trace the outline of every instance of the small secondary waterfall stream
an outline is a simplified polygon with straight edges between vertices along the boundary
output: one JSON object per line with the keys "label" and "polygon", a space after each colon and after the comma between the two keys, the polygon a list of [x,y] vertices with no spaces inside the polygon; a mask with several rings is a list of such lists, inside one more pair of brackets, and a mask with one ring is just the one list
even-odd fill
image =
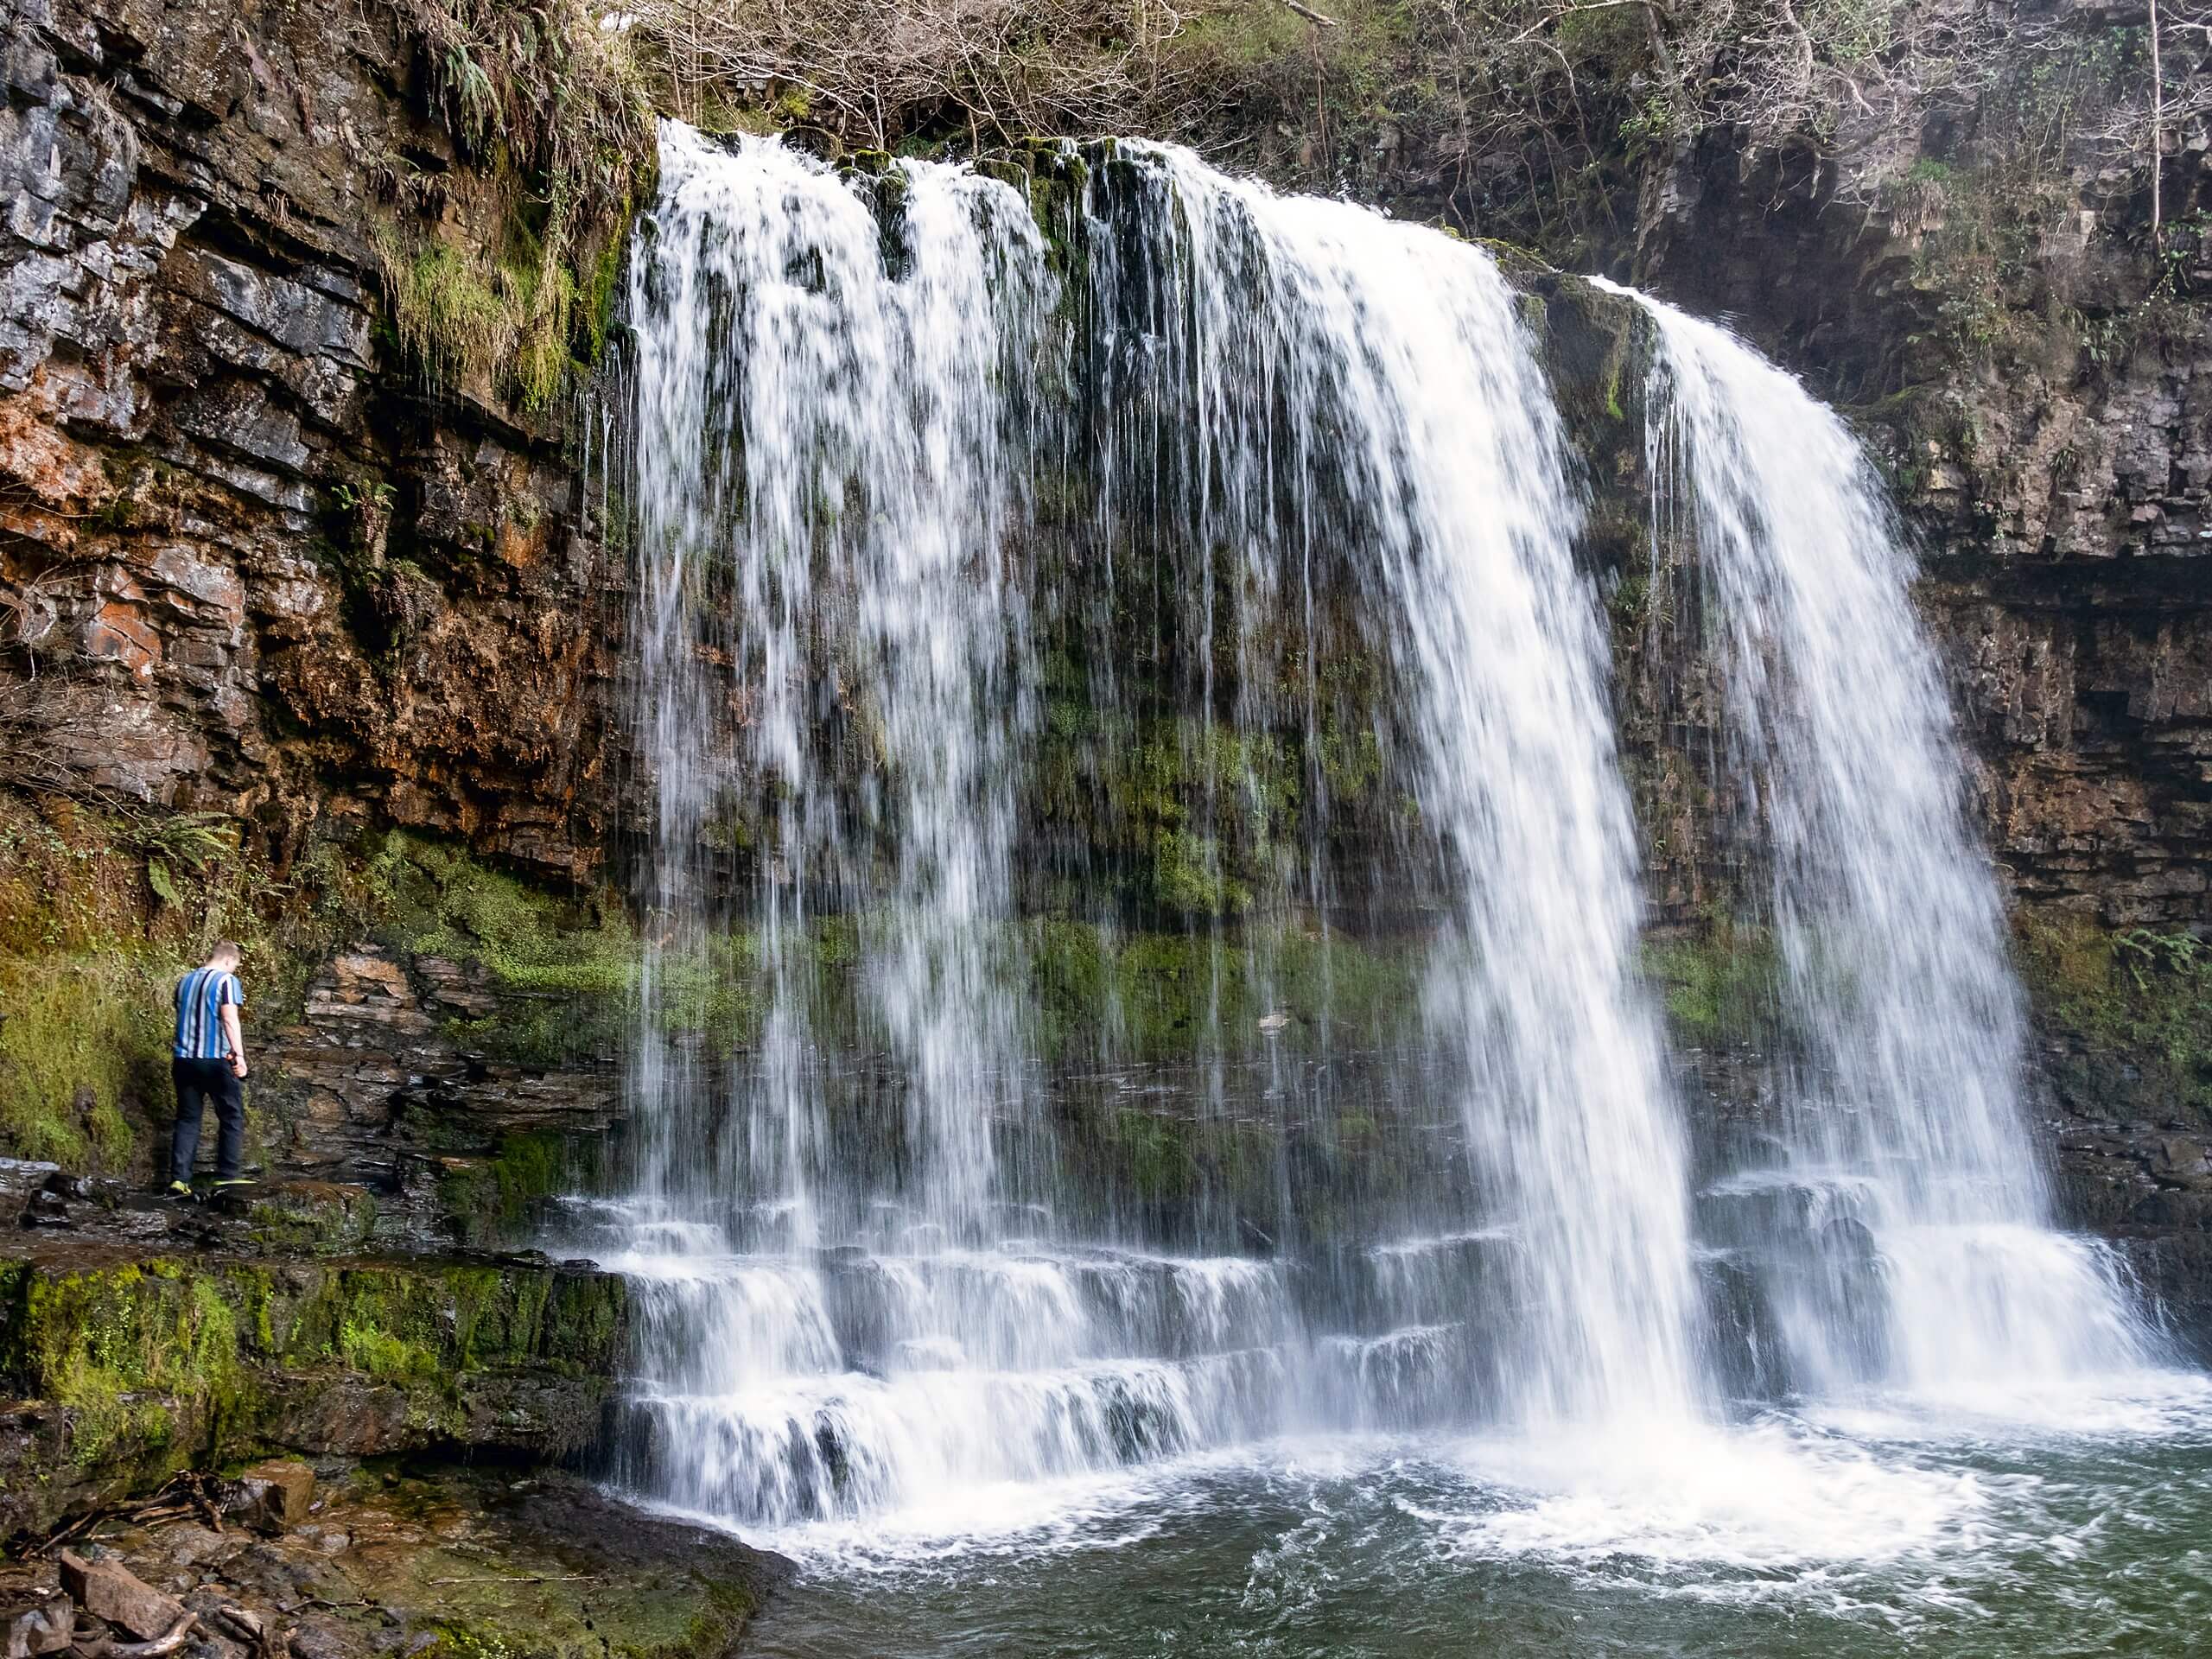
{"label": "small secondary waterfall stream", "polygon": [[[1967,836],[1942,689],[1904,596],[1905,564],[1855,448],[1835,419],[1727,336],[1661,307],[1662,536],[1685,514],[1725,624],[1732,765],[1760,803],[1798,1057],[1788,1147],[1699,1195],[1639,949],[1638,853],[1612,729],[1606,640],[1561,423],[1513,291],[1482,250],[1343,204],[1274,195],[1169,149],[1128,143],[1057,159],[1060,206],[976,170],[905,162],[850,177],[768,141],[717,143],[665,127],[659,199],[634,257],[633,713],[648,785],[640,880],[649,935],[635,1062],[632,1190],[575,1205],[581,1246],[633,1279],[643,1328],[617,1454],[629,1491],[727,1522],[774,1528],[991,1510],[1009,1491],[1306,1431],[1504,1430],[1535,1445],[1700,1445],[1724,1413],[1708,1358],[1736,1314],[1692,1218],[1746,1195],[1783,1225],[1759,1258],[1760,1297],[1802,1391],[1966,1385],[2019,1370],[2139,1364],[2144,1345],[2101,1259],[2051,1231],[2017,1103],[2020,1036],[1995,890]],[[1085,1160],[1077,1096],[1154,1162],[1174,1159],[1134,1028],[1142,983],[1046,962],[1072,936],[1095,965],[1140,926],[1179,931],[1198,968],[1182,1109],[1261,1148],[1259,1185],[1292,1194],[1301,1151],[1351,1133],[1392,1180],[1325,1220],[1283,1196],[1266,1229],[1232,1205],[1161,1205]],[[1338,1052],[1332,950],[1346,922],[1419,955],[1410,1052]],[[1108,791],[1124,751],[1140,754],[1148,861],[1103,872],[1033,804]],[[1347,730],[1324,645],[1375,685],[1370,729]],[[1365,790],[1382,828],[1347,855],[1335,805]],[[1071,1055],[1066,1027],[1106,1033]]]}
{"label": "small secondary waterfall stream", "polygon": [[1638,295],[1657,324],[1662,354],[1651,429],[1660,513],[1688,518],[1696,569],[1717,613],[1730,765],[1764,831],[1771,871],[1769,906],[1797,1061],[1778,1082],[1789,1117],[1781,1163],[1731,1176],[1727,1195],[1764,1199],[1770,1246],[1764,1268],[1800,1386],[1823,1394],[1876,1381],[1967,1396],[2131,1369],[2146,1362],[2146,1342],[2105,1254],[2051,1231],[2043,1173],[2029,1145],[2022,1103],[2023,1027],[1997,886],[1964,817],[1962,761],[1938,664],[1907,594],[1910,561],[1871,467],[1840,418],[1725,330]]}

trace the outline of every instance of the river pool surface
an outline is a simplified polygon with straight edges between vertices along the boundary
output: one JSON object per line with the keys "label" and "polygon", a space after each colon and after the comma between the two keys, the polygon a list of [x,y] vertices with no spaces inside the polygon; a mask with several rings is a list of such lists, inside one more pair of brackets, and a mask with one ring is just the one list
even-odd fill
{"label": "river pool surface", "polygon": [[778,1659],[857,1659],[861,1656],[1346,1656],[1346,1659],[1522,1655],[1745,1656],[2212,1654],[2212,1388],[2199,1377],[2153,1376],[2091,1395],[2005,1402],[2007,1416],[1918,1405],[1764,1416],[1726,1429],[1630,1428],[1545,1445],[1492,1438],[1288,1440],[1076,1482],[974,1489],[887,1518],[747,1535],[798,1560],[801,1573],[756,1626],[749,1652]]}

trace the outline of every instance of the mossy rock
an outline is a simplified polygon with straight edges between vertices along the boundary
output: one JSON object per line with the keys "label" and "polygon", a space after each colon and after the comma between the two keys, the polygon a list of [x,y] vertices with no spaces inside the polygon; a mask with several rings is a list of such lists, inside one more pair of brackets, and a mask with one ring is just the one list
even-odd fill
{"label": "mossy rock", "polygon": [[2096,1105],[2101,1114],[2196,1128],[2212,1128],[2212,946],[2190,931],[2109,927],[2078,915],[2027,913],[2016,925],[2015,959],[2061,1092]]}
{"label": "mossy rock", "polygon": [[582,1161],[576,1137],[550,1129],[512,1134],[503,1141],[496,1156],[489,1159],[448,1158],[439,1181],[440,1202],[460,1242],[478,1246],[520,1236],[543,1200],[574,1188]]}
{"label": "mossy rock", "polygon": [[1643,969],[1660,990],[1668,1022],[1677,1039],[1686,1046],[1710,1050],[1770,1046],[1777,1039],[1781,962],[1771,936],[1763,929],[1719,924],[1695,935],[1648,942],[1643,950]]}
{"label": "mossy rock", "polygon": [[264,1255],[332,1256],[354,1254],[368,1248],[373,1236],[378,1213],[376,1199],[365,1187],[344,1184],[302,1180],[281,1182],[260,1189],[242,1204],[253,1247]]}
{"label": "mossy rock", "polygon": [[136,1491],[183,1467],[216,1465],[275,1449],[363,1455],[448,1445],[523,1457],[558,1455],[588,1440],[625,1350],[628,1297],[619,1277],[516,1261],[262,1261],[79,1254],[0,1262],[0,1382],[47,1413],[41,1430],[0,1449],[28,1462],[7,1472],[0,1536],[50,1522],[94,1488]]}

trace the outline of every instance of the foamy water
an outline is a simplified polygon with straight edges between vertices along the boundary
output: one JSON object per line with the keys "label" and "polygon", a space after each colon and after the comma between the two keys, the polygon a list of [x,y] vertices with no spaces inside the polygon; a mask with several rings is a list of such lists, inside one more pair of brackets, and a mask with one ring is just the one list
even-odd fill
{"label": "foamy water", "polygon": [[2051,1433],[1940,1422],[1920,1408],[1869,1416],[1853,1427],[1778,1416],[1674,1441],[1585,1441],[1572,1446],[1483,1436],[1445,1444],[1379,1436],[1285,1440],[1072,1480],[963,1489],[946,1503],[849,1522],[747,1534],[798,1560],[802,1576],[757,1630],[761,1653],[835,1659],[892,1650],[919,1656],[1076,1650],[1109,1659],[1170,1654],[1533,1655],[1584,1650],[1637,1654],[1890,1655],[1911,1643],[1954,1656],[2107,1650],[2187,1656],[2212,1608],[2212,1402],[2194,1378],[2143,1376],[2127,1395],[2075,1401],[2090,1428]]}

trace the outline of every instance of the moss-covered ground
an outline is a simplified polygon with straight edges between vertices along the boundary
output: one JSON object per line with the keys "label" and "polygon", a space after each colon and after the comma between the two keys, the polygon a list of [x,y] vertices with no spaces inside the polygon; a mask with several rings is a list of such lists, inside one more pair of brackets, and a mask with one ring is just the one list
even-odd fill
{"label": "moss-covered ground", "polygon": [[49,1242],[39,1254],[0,1262],[0,1389],[65,1413],[67,1430],[48,1464],[10,1469],[0,1533],[35,1523],[92,1473],[129,1488],[156,1481],[178,1468],[213,1466],[275,1448],[363,1453],[466,1443],[558,1454],[595,1425],[598,1403],[620,1361],[628,1304],[620,1279],[505,1261],[270,1261],[60,1250]]}

